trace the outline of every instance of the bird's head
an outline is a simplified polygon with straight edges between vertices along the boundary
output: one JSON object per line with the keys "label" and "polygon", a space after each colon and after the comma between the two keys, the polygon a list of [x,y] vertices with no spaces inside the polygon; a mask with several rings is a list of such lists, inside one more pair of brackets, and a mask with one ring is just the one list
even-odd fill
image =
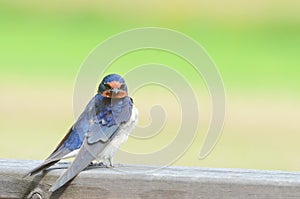
{"label": "bird's head", "polygon": [[115,74],[111,74],[104,77],[98,88],[98,93],[105,97],[110,98],[124,98],[126,95],[127,97],[127,87],[125,81],[120,75]]}

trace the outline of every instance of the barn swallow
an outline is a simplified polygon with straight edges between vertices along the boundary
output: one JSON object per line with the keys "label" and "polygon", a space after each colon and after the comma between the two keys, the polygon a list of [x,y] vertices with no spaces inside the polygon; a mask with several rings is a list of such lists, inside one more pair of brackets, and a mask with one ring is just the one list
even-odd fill
{"label": "barn swallow", "polygon": [[32,175],[44,170],[53,165],[62,159],[76,156],[75,157],[74,161],[52,186],[49,191],[53,192],[61,187],[76,176],[94,160],[102,161],[108,167],[113,166],[112,158],[119,147],[127,140],[129,135],[136,125],[137,121],[138,112],[133,103],[133,101],[128,95],[127,85],[122,77],[116,74],[110,74],[103,79],[98,88],[98,92],[90,101],[83,112],[50,156],[40,165],[26,174],[28,175]]}

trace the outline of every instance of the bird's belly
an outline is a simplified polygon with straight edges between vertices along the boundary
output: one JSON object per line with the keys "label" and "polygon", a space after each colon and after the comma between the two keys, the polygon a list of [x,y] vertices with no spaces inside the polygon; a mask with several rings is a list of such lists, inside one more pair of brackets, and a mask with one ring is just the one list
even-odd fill
{"label": "bird's belly", "polygon": [[97,159],[107,159],[113,157],[116,152],[122,144],[126,142],[128,138],[128,135],[122,134],[121,135],[117,135],[105,148],[102,153],[100,153]]}
{"label": "bird's belly", "polygon": [[121,126],[114,138],[108,144],[103,151],[99,154],[97,158],[98,160],[107,159],[113,157],[114,155],[121,145],[127,141],[128,137],[132,131],[135,127],[137,123],[138,109],[134,106],[133,105],[132,114],[129,121]]}

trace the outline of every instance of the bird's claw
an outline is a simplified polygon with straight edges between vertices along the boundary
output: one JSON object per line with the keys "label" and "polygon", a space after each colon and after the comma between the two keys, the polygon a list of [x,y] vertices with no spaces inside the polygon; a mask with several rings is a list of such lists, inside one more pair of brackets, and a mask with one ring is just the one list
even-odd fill
{"label": "bird's claw", "polygon": [[103,162],[91,162],[89,165],[89,167],[106,167],[106,164]]}

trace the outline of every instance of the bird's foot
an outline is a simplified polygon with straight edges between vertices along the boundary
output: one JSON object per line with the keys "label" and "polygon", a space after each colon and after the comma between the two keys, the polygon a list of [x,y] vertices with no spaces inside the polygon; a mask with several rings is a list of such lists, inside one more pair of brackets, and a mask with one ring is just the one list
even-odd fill
{"label": "bird's foot", "polygon": [[102,162],[103,167],[107,168],[111,168],[115,166],[109,162]]}
{"label": "bird's foot", "polygon": [[113,165],[112,165],[108,163],[108,164],[105,165],[107,169],[108,168],[113,168],[115,166]]}
{"label": "bird's foot", "polygon": [[107,167],[108,168],[114,167],[113,163],[113,159],[112,158],[108,158],[108,162]]}
{"label": "bird's foot", "polygon": [[108,159],[102,162],[91,162],[88,167],[97,167],[106,168],[110,168],[114,167],[114,165],[112,159]]}
{"label": "bird's foot", "polygon": [[106,167],[106,164],[103,162],[91,162],[89,165],[89,167]]}

